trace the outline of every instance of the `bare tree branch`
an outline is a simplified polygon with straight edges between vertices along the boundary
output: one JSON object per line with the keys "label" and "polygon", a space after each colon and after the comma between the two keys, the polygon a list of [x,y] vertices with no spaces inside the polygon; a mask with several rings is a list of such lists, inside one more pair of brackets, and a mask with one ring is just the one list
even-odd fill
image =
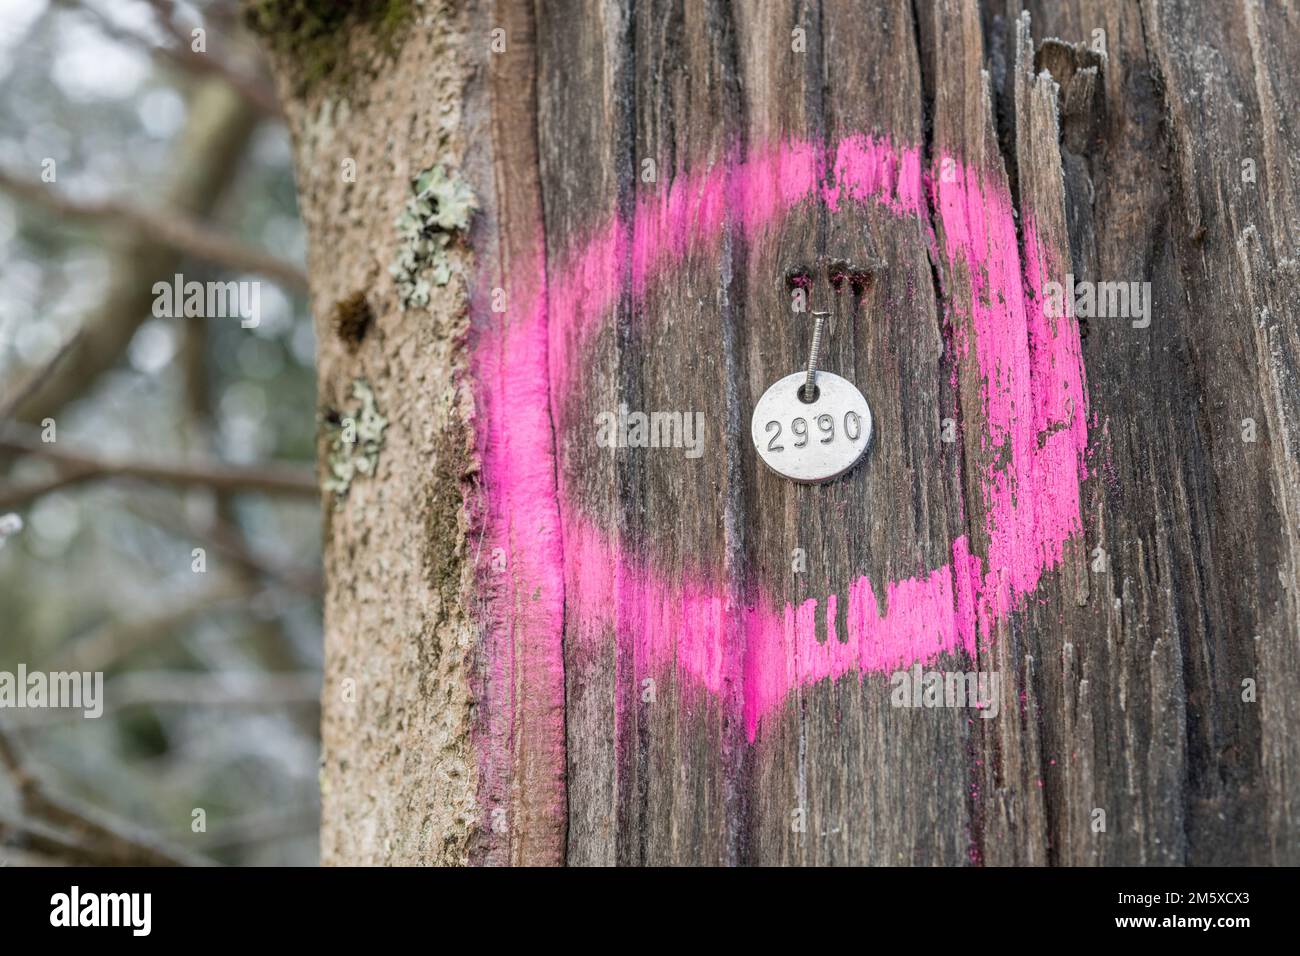
{"label": "bare tree branch", "polygon": [[[92,387],[104,371],[116,365],[133,336],[152,310],[154,283],[162,278],[170,281],[181,265],[181,255],[172,245],[129,230],[122,241],[109,251],[109,283],[98,303],[81,321],[81,335],[55,374],[49,376],[11,414],[22,422],[38,422],[53,416]],[[259,118],[241,97],[220,81],[209,80],[197,87],[190,98],[186,121],[165,167],[171,171],[167,182],[160,185],[160,205],[200,220],[212,212],[233,179]]]}
{"label": "bare tree branch", "polygon": [[168,464],[106,459],[64,451],[53,444],[14,435],[12,431],[0,434],[0,452],[40,455],[58,464],[61,473],[53,480],[0,489],[0,511],[12,510],[56,489],[87,481],[110,479],[134,479],[178,487],[198,487],[229,492],[258,492],[274,495],[316,497],[319,493],[314,473],[306,466],[274,464],[257,467],[244,467],[215,462],[196,464]]}
{"label": "bare tree branch", "polygon": [[[36,857],[40,865],[109,866],[117,862],[116,857],[108,856],[97,845],[77,843],[38,821],[19,821],[0,819],[0,845],[11,851],[16,851]],[[0,865],[5,865],[4,861],[0,860]]]}
{"label": "bare tree branch", "polygon": [[156,20],[172,40],[179,44],[188,42],[188,39],[175,21],[176,7],[174,0],[145,0],[152,9]]}
{"label": "bare tree branch", "polygon": [[184,600],[174,600],[144,616],[130,619],[106,622],[71,640],[56,654],[59,670],[98,671],[110,670],[134,653],[163,639],[203,615],[227,607],[236,607],[246,604],[253,590],[244,581],[222,580],[197,595],[186,596]]}
{"label": "bare tree branch", "polygon": [[164,8],[171,5],[149,0],[158,21],[171,40],[169,44],[159,46],[146,37],[118,25],[109,19],[99,10],[77,0],[56,0],[64,9],[83,12],[91,17],[104,35],[119,42],[137,47],[156,59],[194,75],[215,77],[226,83],[243,97],[260,113],[270,118],[283,119],[283,113],[274,89],[270,83],[228,67],[225,57],[210,52],[200,53],[193,50],[191,38],[179,30]]}
{"label": "bare tree branch", "polygon": [[[278,710],[289,707],[319,707],[322,676],[317,672],[264,672],[258,671],[213,673],[174,671],[140,672],[125,673],[106,683],[103,692],[103,717],[134,707],[151,707],[208,708],[242,710]],[[62,708],[13,710],[9,718],[10,726],[23,729],[43,727],[84,718],[81,710]]]}
{"label": "bare tree branch", "polygon": [[206,865],[211,861],[179,848],[167,847],[155,837],[125,821],[118,820],[97,809],[78,805],[64,798],[52,796],[26,764],[19,748],[4,725],[0,723],[0,762],[13,778],[25,814],[66,834],[69,839],[57,842],[63,848],[74,846],[87,853],[95,853],[99,865],[144,866],[185,866]]}
{"label": "bare tree branch", "polygon": [[308,597],[319,598],[323,588],[323,579],[318,569],[273,562],[255,553],[250,547],[246,538],[230,522],[217,518],[201,525],[174,514],[164,514],[162,510],[140,502],[133,502],[126,508],[139,517],[173,533],[188,538],[198,538],[211,545],[217,553],[227,558],[250,574],[275,581],[287,588]]}
{"label": "bare tree branch", "polygon": [[31,373],[26,380],[13,391],[12,396],[6,398],[0,409],[0,421],[7,419],[40,385],[47,377],[55,373],[59,366],[81,337],[79,331],[69,337],[45,365],[37,371]]}
{"label": "bare tree branch", "polygon": [[321,690],[321,674],[313,672],[266,673],[261,671],[213,673],[163,672],[133,672],[114,679],[105,689],[105,714],[134,706],[164,706],[248,709],[274,709],[290,706],[319,706]]}
{"label": "bare tree branch", "polygon": [[186,254],[237,271],[263,275],[291,289],[301,291],[307,288],[306,272],[298,265],[220,233],[177,211],[157,212],[112,200],[81,202],[68,199],[43,182],[0,170],[0,188],[21,199],[37,204],[64,219],[100,224],[111,227],[125,226],[146,238],[169,245]]}
{"label": "bare tree branch", "polygon": [[258,812],[233,819],[209,831],[203,841],[204,848],[208,851],[254,845],[260,845],[299,836],[316,834],[318,830],[319,808],[311,805],[300,805]]}

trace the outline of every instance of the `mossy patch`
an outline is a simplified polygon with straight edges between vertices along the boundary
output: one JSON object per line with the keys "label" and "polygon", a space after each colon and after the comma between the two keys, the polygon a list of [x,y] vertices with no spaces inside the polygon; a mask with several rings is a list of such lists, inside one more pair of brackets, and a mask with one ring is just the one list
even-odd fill
{"label": "mossy patch", "polygon": [[445,286],[451,278],[451,264],[447,252],[457,234],[468,229],[477,202],[471,189],[461,180],[450,177],[443,165],[436,165],[416,175],[411,184],[413,194],[396,222],[400,243],[397,259],[388,269],[397,284],[402,310],[428,307],[432,285]]}
{"label": "mossy patch", "polygon": [[322,489],[334,494],[335,506],[340,505],[347,495],[354,480],[359,476],[373,475],[377,469],[379,453],[383,445],[383,435],[389,421],[378,412],[373,392],[365,380],[359,378],[353,382],[352,397],[358,401],[358,407],[351,414],[326,416],[324,420],[327,443],[326,459],[327,473]]}
{"label": "mossy patch", "polygon": [[460,604],[461,575],[465,560],[465,534],[461,522],[468,482],[472,482],[476,465],[471,450],[472,437],[467,425],[448,404],[448,426],[436,434],[431,464],[432,476],[424,537],[427,549],[424,558],[430,583],[441,599],[440,616],[446,616]]}
{"label": "mossy patch", "polygon": [[351,72],[348,56],[349,40],[358,30],[370,31],[387,55],[397,51],[405,28],[414,20],[420,0],[301,0],[245,0],[242,13],[245,24],[255,33],[262,37],[273,52],[282,58],[291,69],[300,94],[323,81],[345,84]]}

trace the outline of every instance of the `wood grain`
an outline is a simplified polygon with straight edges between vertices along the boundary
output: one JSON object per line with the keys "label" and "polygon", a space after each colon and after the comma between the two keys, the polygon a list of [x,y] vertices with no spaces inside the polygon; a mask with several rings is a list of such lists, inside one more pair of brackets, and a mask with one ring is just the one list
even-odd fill
{"label": "wood grain", "polygon": [[[598,15],[548,5],[543,12],[541,147],[549,249],[565,250],[589,224],[683,175],[790,138],[832,144],[853,133],[881,133],[977,167],[1008,202],[1033,214],[1044,255],[1079,279],[1152,281],[1156,317],[1148,330],[1117,319],[1091,319],[1084,340],[1094,467],[1084,489],[1084,530],[1030,600],[1002,623],[972,663],[954,657],[945,667],[996,670],[1007,678],[1000,720],[972,722],[964,712],[891,709],[887,675],[850,676],[797,690],[753,746],[713,700],[674,686],[643,703],[635,642],[614,628],[595,659],[568,641],[569,862],[1088,863],[1293,861],[1294,751],[1283,730],[1296,714],[1284,689],[1294,678],[1294,457],[1284,440],[1293,425],[1295,316],[1276,296],[1290,276],[1267,269],[1271,255],[1286,257],[1295,196],[1275,109],[1295,92],[1274,45],[1294,44],[1295,24],[1250,3],[1201,33],[1194,12],[1157,5],[1069,4],[1030,11],[943,2],[873,8],[847,4],[603,6]],[[656,450],[594,451],[587,420],[560,423],[563,481],[579,503],[617,515],[617,539],[672,580],[705,566],[742,602],[757,589],[791,604],[844,591],[859,574],[883,582],[940,565],[958,533],[985,549],[976,476],[990,453],[981,446],[977,372],[955,356],[971,285],[930,243],[946,224],[908,222],[871,207],[804,205],[758,236],[729,231],[719,255],[693,256],[638,301],[625,293],[613,333],[591,357],[597,407],[700,409],[724,441],[696,466]],[[785,278],[790,269],[824,270],[832,260],[878,265],[862,293],[813,287],[834,315],[826,364],[862,385],[877,417],[877,440],[862,468],[828,487],[797,488],[764,471],[748,446],[748,411],[769,382],[800,365],[811,323],[791,313]],[[1277,170],[1244,192],[1236,158],[1252,151],[1259,169]],[[1240,700],[1244,677],[1276,689],[1254,706]],[[1209,56],[1225,86],[1206,89],[1193,64]],[[941,441],[943,418],[960,421],[960,445]],[[636,180],[645,157],[656,159],[659,183]],[[1259,442],[1241,442],[1241,417],[1259,422]],[[806,30],[807,53],[790,51],[793,28]],[[807,573],[790,571],[795,547],[807,553]],[[575,213],[572,183],[593,185]],[[1106,31],[1106,55],[1091,51],[1096,27]],[[809,828],[793,833],[790,815],[802,808]],[[1098,808],[1108,817],[1104,834],[1091,829]],[[1107,570],[1092,570],[1100,546]]]}
{"label": "wood grain", "polygon": [[[617,864],[1179,864],[1300,863],[1300,650],[1299,150],[1300,21],[1284,3],[916,0],[910,3],[557,0],[547,3],[474,3],[414,28],[392,63],[344,94],[320,91],[290,102],[317,312],[361,288],[376,313],[375,331],[353,352],[321,333],[321,402],[337,407],[354,377],[366,376],[391,423],[380,468],[326,524],[325,856],[329,861]],[[802,366],[812,321],[792,308],[790,276],[808,276],[812,308],[831,311],[824,366],[855,381],[873,406],[876,437],[859,467],[826,486],[796,486],[763,469],[748,437],[752,406],[770,383]],[[481,203],[468,248],[456,247],[457,280],[435,294],[429,317],[402,312],[377,263],[350,250],[390,247],[411,176],[436,161],[468,179]],[[889,665],[806,676],[855,638],[855,613],[878,621],[907,603],[889,583],[929,581],[946,601],[916,602],[908,653],[929,667],[1000,675],[996,720],[963,708],[894,707]],[[1043,282],[1150,282],[1150,326],[1122,317],[1044,318]],[[703,448],[602,448],[596,416],[620,409],[700,415]],[[1045,474],[1021,468],[1042,460],[1078,428],[1082,455]],[[510,572],[493,578],[480,548],[508,541]],[[855,154],[878,181],[858,197],[845,186]],[[1052,507],[1071,519],[1066,537],[1036,538]],[[987,356],[989,313],[1003,314],[1004,355]],[[334,181],[341,154],[371,175],[351,187]],[[484,37],[504,26],[509,52],[494,61]],[[1086,391],[1072,392],[1063,359],[1078,359]],[[339,703],[339,684],[362,677],[356,706]],[[504,318],[487,304],[495,287],[510,293]]]}

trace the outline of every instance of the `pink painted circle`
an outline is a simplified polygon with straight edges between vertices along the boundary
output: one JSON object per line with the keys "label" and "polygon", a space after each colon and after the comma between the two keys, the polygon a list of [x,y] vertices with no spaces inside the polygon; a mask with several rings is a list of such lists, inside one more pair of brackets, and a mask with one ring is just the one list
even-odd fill
{"label": "pink painted circle", "polygon": [[[990,174],[943,155],[924,171],[920,149],[857,134],[828,147],[791,141],[678,179],[665,192],[640,198],[632,221],[611,220],[562,258],[562,269],[514,339],[539,346],[505,358],[544,374],[551,395],[568,395],[584,366],[592,340],[613,311],[630,261],[633,296],[679,265],[687,253],[719,244],[725,227],[749,235],[776,223],[800,202],[820,201],[833,211],[843,203],[870,203],[924,223],[954,282],[970,285],[947,304],[962,330],[958,360],[975,363],[981,384],[981,439],[992,464],[978,478],[986,555],[974,555],[965,536],[951,542],[951,562],[915,577],[877,584],[861,576],[841,595],[781,606],[762,595],[749,606],[736,606],[726,589],[707,579],[668,580],[609,541],[608,534],[567,502],[563,474],[558,483],[568,633],[579,640],[600,641],[612,630],[631,643],[639,669],[672,668],[741,713],[750,740],[794,688],[844,674],[894,670],[960,648],[974,654],[977,639],[1032,594],[1044,574],[1060,563],[1066,542],[1081,531],[1079,484],[1085,473],[1087,396],[1077,329],[1071,321],[1044,315],[1040,291],[1051,263],[1039,241],[1032,211],[1023,213],[1020,233],[1002,174]],[[832,634],[840,600],[846,600],[845,634],[819,643],[815,624],[822,613]],[[522,460],[508,463],[511,476],[537,473]],[[884,589],[884,613],[875,595]]]}

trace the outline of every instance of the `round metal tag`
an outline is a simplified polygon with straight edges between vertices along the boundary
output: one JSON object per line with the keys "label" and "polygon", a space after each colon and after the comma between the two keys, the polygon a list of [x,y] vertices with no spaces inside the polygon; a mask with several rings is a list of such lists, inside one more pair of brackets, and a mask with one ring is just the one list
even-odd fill
{"label": "round metal tag", "polygon": [[813,402],[805,402],[800,394],[808,376],[802,370],[777,380],[758,400],[751,423],[752,438],[762,460],[776,473],[799,483],[816,483],[830,480],[844,473],[854,466],[866,450],[872,434],[872,417],[866,399],[850,381],[832,373],[817,371],[815,375],[816,394]]}

